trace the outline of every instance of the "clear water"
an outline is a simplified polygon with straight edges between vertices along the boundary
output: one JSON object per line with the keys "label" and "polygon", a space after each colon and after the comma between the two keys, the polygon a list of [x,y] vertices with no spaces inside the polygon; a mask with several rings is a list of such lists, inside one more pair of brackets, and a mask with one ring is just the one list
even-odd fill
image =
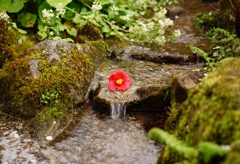
{"label": "clear water", "polygon": [[[59,142],[57,142],[52,146],[47,146],[39,145],[38,142],[31,140],[20,134],[20,138],[8,135],[0,134],[1,156],[1,162],[6,164],[21,163],[59,164],[93,164],[91,163],[101,164],[155,164],[160,154],[161,146],[152,141],[147,139],[145,130],[143,126],[139,124],[133,116],[131,117],[122,110],[126,117],[113,119],[109,116],[103,115],[89,108],[76,127],[70,132],[66,138]],[[125,109],[125,106],[117,105],[118,109]]]}
{"label": "clear water", "polygon": [[112,103],[110,106],[111,116],[113,119],[120,118],[124,117],[126,114],[126,105],[124,104],[116,103]]}

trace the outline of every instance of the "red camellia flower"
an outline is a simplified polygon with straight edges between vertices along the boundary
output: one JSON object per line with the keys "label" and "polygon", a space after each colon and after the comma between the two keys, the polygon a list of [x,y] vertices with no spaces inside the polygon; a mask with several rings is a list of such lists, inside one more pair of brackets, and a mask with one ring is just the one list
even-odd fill
{"label": "red camellia flower", "polygon": [[123,70],[119,70],[117,71],[109,77],[109,79],[108,88],[113,91],[119,90],[120,91],[124,91],[128,89],[129,89],[129,88],[131,84],[131,79]]}

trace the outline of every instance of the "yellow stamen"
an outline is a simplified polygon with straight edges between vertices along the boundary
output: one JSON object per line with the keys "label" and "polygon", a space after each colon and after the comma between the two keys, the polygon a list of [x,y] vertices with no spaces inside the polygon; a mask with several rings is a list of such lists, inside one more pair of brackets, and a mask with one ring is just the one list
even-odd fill
{"label": "yellow stamen", "polygon": [[116,84],[121,85],[123,81],[122,79],[118,79],[117,81],[116,79]]}

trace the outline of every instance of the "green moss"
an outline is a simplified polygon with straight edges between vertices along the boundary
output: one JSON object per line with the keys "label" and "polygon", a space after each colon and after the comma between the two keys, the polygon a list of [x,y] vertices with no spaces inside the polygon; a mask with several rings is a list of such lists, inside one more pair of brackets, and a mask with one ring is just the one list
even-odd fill
{"label": "green moss", "polygon": [[0,62],[0,69],[6,61],[13,60],[20,57],[23,57],[26,53],[29,47],[32,47],[33,43],[34,43],[28,36],[21,34],[16,30],[14,28],[10,28],[9,24],[6,22],[2,20],[0,20]]}
{"label": "green moss", "polygon": [[[176,137],[194,147],[201,141],[210,141],[216,143],[220,145],[230,145],[234,141],[240,138],[240,129],[239,125],[240,115],[240,75],[239,71],[240,67],[240,58],[237,58],[229,62],[220,65],[217,70],[209,74],[209,76],[204,79],[200,85],[190,92],[188,100],[184,102],[180,109],[178,114],[173,114],[176,118],[179,114],[179,120],[175,123],[175,127],[173,133]],[[169,155],[164,152],[163,156],[166,156],[166,160],[168,159],[167,157],[171,157],[173,152]],[[172,122],[173,119],[168,122]]]}
{"label": "green moss", "polygon": [[234,141],[231,145],[231,147],[230,151],[227,155],[225,160],[224,160],[223,164],[239,164],[240,162],[240,140],[238,140]]}
{"label": "green moss", "polygon": [[[85,44],[81,46],[81,51],[77,51],[77,49],[73,49],[71,54],[60,54],[60,60],[54,60],[50,63],[47,57],[38,50],[31,51],[31,53],[26,56],[6,63],[0,73],[0,93],[1,91],[0,100],[5,104],[9,104],[3,109],[7,112],[19,117],[29,118],[38,115],[42,121],[54,119],[62,116],[71,111],[74,106],[85,101],[88,87],[94,74],[94,71],[104,59],[107,52],[108,52],[106,44],[103,42],[91,43]],[[34,78],[29,69],[29,62],[33,59],[38,61],[38,66],[39,76]],[[82,97],[78,97],[78,95],[82,95]]]}
{"label": "green moss", "polygon": [[66,104],[61,104],[61,105],[55,106],[50,107],[48,106],[44,108],[41,109],[43,110],[39,113],[38,114],[38,118],[39,116],[38,121],[41,123],[46,122],[50,121],[49,122],[53,120],[56,120],[66,115],[68,111],[66,110],[67,108],[60,106],[63,105],[64,107],[65,105]]}

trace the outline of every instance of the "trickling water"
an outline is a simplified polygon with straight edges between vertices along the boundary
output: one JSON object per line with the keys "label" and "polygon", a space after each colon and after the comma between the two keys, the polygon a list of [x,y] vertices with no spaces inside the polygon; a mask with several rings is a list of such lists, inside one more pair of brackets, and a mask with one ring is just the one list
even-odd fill
{"label": "trickling water", "polygon": [[43,164],[118,164],[155,164],[161,151],[161,145],[157,144],[152,140],[148,140],[146,137],[146,133],[141,124],[137,122],[137,119],[133,116],[126,115],[124,119],[112,119],[89,108],[86,111],[74,129],[70,131],[64,139],[55,143],[51,146],[40,145],[36,142],[19,133],[20,137],[13,135],[18,133],[7,130],[10,134],[5,133],[6,129],[1,129],[1,116],[0,119],[0,163],[11,164],[21,163],[22,164],[34,163]]}
{"label": "trickling water", "polygon": [[112,103],[110,106],[111,113],[111,117],[114,119],[124,117],[126,114],[126,105],[124,104],[116,103]]}

